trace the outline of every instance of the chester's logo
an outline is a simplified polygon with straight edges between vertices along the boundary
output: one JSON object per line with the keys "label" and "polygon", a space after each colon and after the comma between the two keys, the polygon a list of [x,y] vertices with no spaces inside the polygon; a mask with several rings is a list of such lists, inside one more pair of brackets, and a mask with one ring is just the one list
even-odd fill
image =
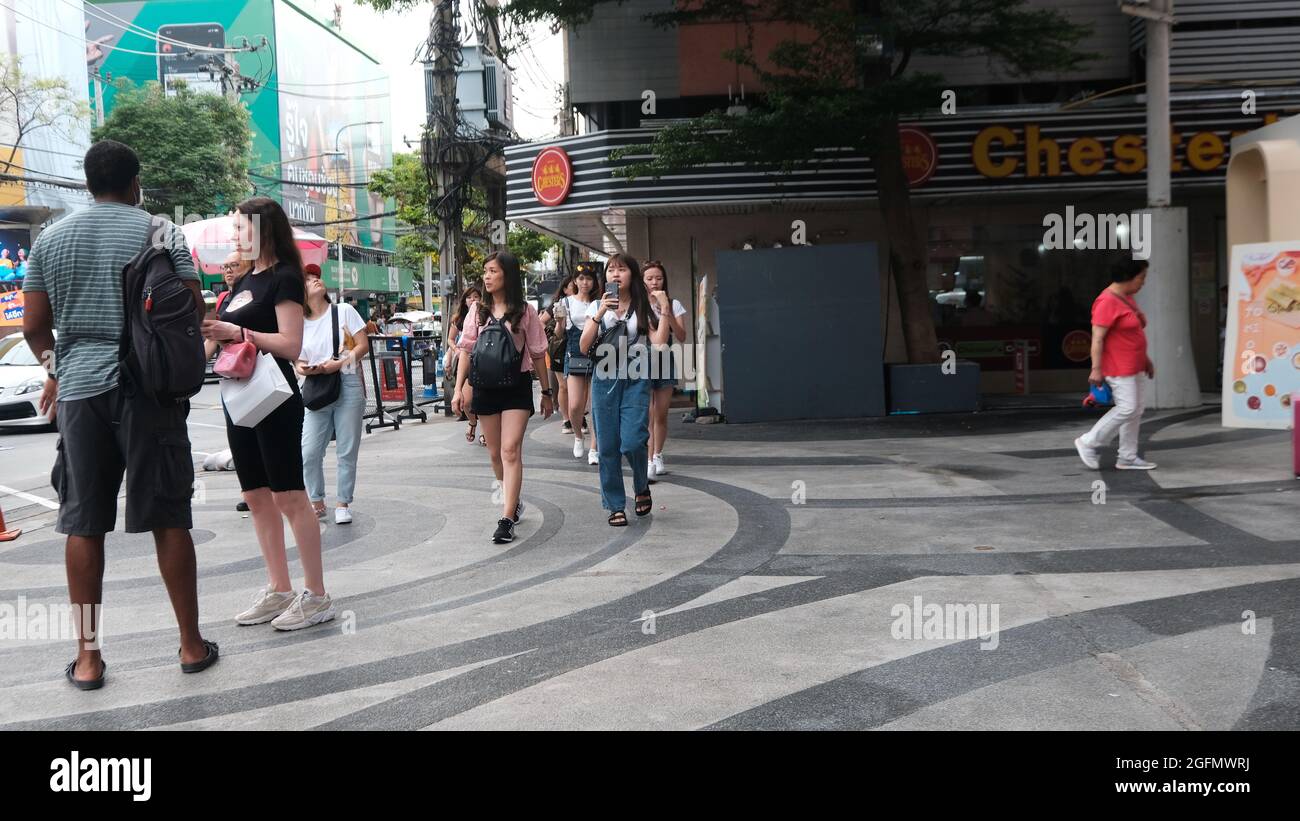
{"label": "chester's logo", "polygon": [[571,189],[573,180],[573,172],[571,160],[563,149],[558,147],[548,147],[539,153],[533,165],[532,174],[532,185],[535,197],[542,204],[548,206],[557,206],[565,201]]}

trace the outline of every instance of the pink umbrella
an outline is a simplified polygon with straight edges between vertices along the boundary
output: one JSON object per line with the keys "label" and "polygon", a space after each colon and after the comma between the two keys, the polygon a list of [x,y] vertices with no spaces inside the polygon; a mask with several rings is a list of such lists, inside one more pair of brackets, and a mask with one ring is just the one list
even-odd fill
{"label": "pink umbrella", "polygon": [[[220,274],[222,265],[231,253],[236,250],[236,228],[233,215],[186,223],[180,227],[197,264],[203,272],[210,274]],[[295,227],[293,231],[295,241],[302,255],[304,265],[314,263],[323,267],[329,256],[330,243],[325,238]]]}

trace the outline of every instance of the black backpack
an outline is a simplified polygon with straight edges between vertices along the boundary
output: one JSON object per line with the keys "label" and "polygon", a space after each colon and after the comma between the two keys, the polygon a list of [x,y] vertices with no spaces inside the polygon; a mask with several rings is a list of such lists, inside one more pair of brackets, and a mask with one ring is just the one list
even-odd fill
{"label": "black backpack", "polygon": [[122,371],[135,387],[162,404],[182,403],[200,391],[205,379],[206,358],[193,293],[185,280],[178,275],[168,249],[152,243],[152,232],[146,248],[125,265],[122,273],[125,322],[119,354]]}
{"label": "black backpack", "polygon": [[471,369],[468,379],[472,387],[494,389],[512,387],[520,377],[521,355],[514,342],[512,335],[500,321],[490,316],[487,323],[480,328],[471,356]]}

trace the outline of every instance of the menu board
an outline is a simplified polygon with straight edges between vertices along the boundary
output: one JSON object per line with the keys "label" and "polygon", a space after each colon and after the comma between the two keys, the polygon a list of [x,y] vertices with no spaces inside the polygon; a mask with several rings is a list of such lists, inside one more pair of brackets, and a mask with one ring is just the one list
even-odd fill
{"label": "menu board", "polygon": [[1223,425],[1233,427],[1286,429],[1293,424],[1292,394],[1300,391],[1300,240],[1284,242],[1235,245],[1232,249],[1229,283],[1223,386]]}

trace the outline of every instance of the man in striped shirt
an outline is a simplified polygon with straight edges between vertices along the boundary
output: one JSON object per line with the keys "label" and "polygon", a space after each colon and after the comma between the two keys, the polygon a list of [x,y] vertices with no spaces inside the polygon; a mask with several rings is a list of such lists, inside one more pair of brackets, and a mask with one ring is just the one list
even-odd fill
{"label": "man in striped shirt", "polygon": [[78,656],[64,674],[78,689],[95,689],[103,685],[105,667],[99,651],[99,609],[102,599],[105,533],[115,530],[119,488],[126,473],[126,532],[153,532],[162,574],[180,627],[182,670],[194,673],[216,661],[217,645],[204,641],[199,633],[195,552],[190,532],[193,465],[187,427],[188,403],[165,405],[123,383],[117,358],[125,323],[122,284],[123,268],[151,243],[165,243],[178,274],[191,288],[200,320],[205,308],[193,262],[180,231],[172,223],[156,222],[138,206],[143,203],[138,156],[127,145],[107,140],[94,144],[85,155],[84,168],[93,204],[60,220],[39,235],[27,260],[23,333],[49,375],[39,405],[60,428],[59,451],[51,479],[61,503],[56,530],[67,535],[66,558],[71,601],[80,614]]}

